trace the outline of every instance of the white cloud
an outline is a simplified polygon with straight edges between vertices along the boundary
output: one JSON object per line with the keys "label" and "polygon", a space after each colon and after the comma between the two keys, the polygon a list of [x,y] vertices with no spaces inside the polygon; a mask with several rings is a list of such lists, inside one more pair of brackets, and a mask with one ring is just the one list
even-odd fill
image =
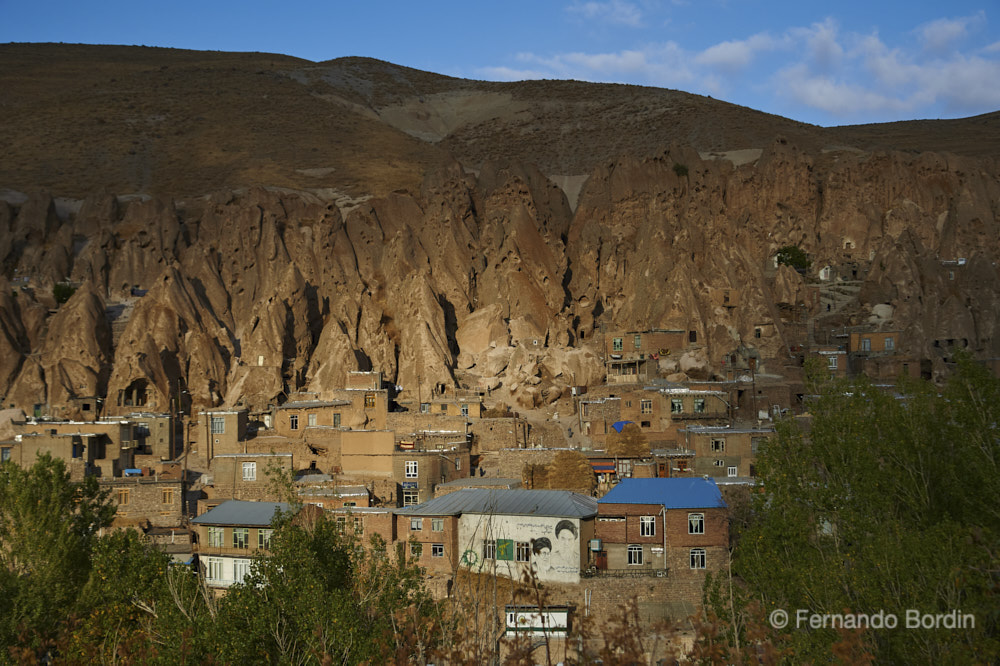
{"label": "white cloud", "polygon": [[757,52],[773,50],[778,47],[778,42],[766,33],[760,33],[743,40],[726,41],[712,46],[695,56],[695,62],[710,67],[714,67],[726,71],[735,72],[748,68]]}
{"label": "white cloud", "polygon": [[633,3],[622,0],[610,0],[603,2],[594,1],[582,2],[577,2],[567,7],[567,11],[588,20],[595,21],[606,21],[632,27],[642,27],[643,23],[641,10]]}
{"label": "white cloud", "polygon": [[1000,41],[999,41],[985,47],[982,49],[984,53],[1000,53]]}
{"label": "white cloud", "polygon": [[815,23],[806,28],[793,28],[788,31],[789,37],[795,41],[804,42],[808,53],[815,67],[823,71],[833,71],[839,66],[844,54],[844,50],[838,41],[838,24],[831,18],[827,18],[821,23]]}
{"label": "white cloud", "polygon": [[985,20],[985,15],[982,11],[975,15],[954,19],[938,19],[919,26],[916,32],[921,39],[926,50],[936,53],[942,53],[950,50],[955,43],[963,39],[966,35],[969,27]]}
{"label": "white cloud", "polygon": [[495,67],[484,67],[476,70],[476,74],[487,80],[496,81],[514,81],[535,80],[549,78],[554,78],[551,73],[547,73],[539,70],[525,69],[518,69],[502,66]]}
{"label": "white cloud", "polygon": [[905,111],[911,106],[906,101],[871,91],[862,86],[837,81],[826,75],[811,73],[806,65],[797,65],[788,68],[779,73],[777,80],[783,85],[779,92],[809,107],[824,111],[838,117],[848,117],[863,112]]}

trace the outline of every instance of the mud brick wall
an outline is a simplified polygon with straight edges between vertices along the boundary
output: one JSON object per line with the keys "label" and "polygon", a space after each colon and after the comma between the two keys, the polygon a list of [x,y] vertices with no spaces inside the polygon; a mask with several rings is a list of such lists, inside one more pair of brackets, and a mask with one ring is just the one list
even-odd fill
{"label": "mud brick wall", "polygon": [[559,451],[559,449],[508,449],[500,451],[483,453],[480,457],[479,462],[480,468],[485,470],[484,476],[500,478],[508,478],[521,479],[523,467],[527,464],[547,465]]}

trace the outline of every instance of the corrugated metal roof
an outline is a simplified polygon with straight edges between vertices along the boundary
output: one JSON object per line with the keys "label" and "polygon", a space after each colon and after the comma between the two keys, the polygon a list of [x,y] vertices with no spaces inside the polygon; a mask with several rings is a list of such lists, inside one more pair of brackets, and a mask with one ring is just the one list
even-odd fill
{"label": "corrugated metal roof", "polygon": [[436,487],[440,488],[491,487],[497,487],[513,489],[521,485],[521,480],[512,478],[488,477],[467,477],[440,484]]}
{"label": "corrugated metal roof", "polygon": [[547,490],[464,488],[417,505],[395,510],[398,515],[457,515],[465,513],[485,513],[505,515],[529,515],[582,518],[597,515],[597,503],[595,499],[569,491]]}
{"label": "corrugated metal roof", "polygon": [[289,512],[289,505],[285,503],[273,502],[257,502],[233,500],[229,500],[192,520],[192,523],[210,525],[266,526],[270,525],[276,511]]}
{"label": "corrugated metal roof", "polygon": [[623,480],[597,502],[601,504],[657,504],[669,509],[727,507],[714,480],[701,478],[648,478],[640,479],[630,478]]}

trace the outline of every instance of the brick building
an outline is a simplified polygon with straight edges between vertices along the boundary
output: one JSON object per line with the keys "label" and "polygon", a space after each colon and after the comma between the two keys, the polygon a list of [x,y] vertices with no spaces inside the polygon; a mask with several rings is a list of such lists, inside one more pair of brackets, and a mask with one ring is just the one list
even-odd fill
{"label": "brick building", "polygon": [[125,525],[148,525],[154,527],[176,527],[181,525],[183,516],[183,484],[179,478],[161,478],[157,475],[104,479],[99,480],[100,487],[109,491],[110,498],[117,508],[114,524]]}
{"label": "brick building", "polygon": [[237,500],[262,500],[273,499],[276,491],[271,481],[275,473],[287,474],[294,471],[292,455],[287,453],[233,453],[216,455],[211,464],[211,476],[214,499],[229,498]]}
{"label": "brick building", "polygon": [[635,572],[644,572],[671,578],[687,600],[695,605],[699,602],[705,572],[720,569],[723,564],[729,543],[728,509],[714,480],[699,478],[656,478],[652,479],[625,479],[598,501],[598,513],[591,550],[591,563],[599,576],[612,576]]}

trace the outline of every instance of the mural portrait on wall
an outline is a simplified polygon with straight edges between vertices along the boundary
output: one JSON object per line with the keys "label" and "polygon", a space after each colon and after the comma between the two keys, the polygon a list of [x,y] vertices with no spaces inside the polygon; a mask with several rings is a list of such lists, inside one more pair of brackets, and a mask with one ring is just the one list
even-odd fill
{"label": "mural portrait on wall", "polygon": [[553,570],[552,555],[552,544],[550,539],[546,537],[541,537],[532,540],[532,570],[540,577],[545,577]]}
{"label": "mural portrait on wall", "polygon": [[559,520],[555,527],[555,550],[559,561],[567,563],[571,563],[579,559],[578,527],[570,520]]}

